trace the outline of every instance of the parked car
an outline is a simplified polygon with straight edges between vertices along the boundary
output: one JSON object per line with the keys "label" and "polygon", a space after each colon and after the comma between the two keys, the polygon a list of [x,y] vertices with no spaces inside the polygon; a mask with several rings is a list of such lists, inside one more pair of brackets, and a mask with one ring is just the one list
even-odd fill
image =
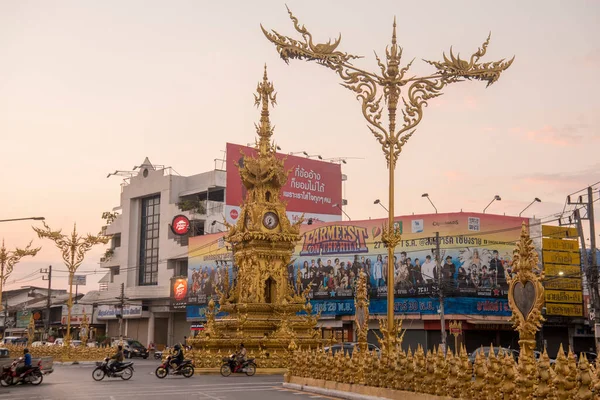
{"label": "parked car", "polygon": [[[538,351],[535,351],[533,352],[536,360],[539,360],[541,357],[542,353]],[[549,358],[550,365],[551,365],[555,364],[556,360],[551,358]]]}
{"label": "parked car", "polygon": [[[351,356],[355,349],[358,351],[359,349],[359,343],[355,342],[343,342],[345,343],[333,345],[329,347],[325,347],[324,351],[327,352],[331,351],[333,356],[338,352],[343,350],[343,354]],[[368,342],[368,351],[372,352],[376,352],[377,356],[381,358],[381,350],[376,346]]]}
{"label": "parked car", "polygon": [[[130,358],[137,357],[147,359],[149,355],[149,350],[138,341],[134,339],[128,338],[123,338],[123,351],[125,358]],[[119,345],[119,340],[114,340],[112,344],[113,347]]]}
{"label": "parked car", "polygon": [[0,345],[13,344],[20,344],[22,345],[27,344],[28,341],[26,337],[7,336],[0,340]]}
{"label": "parked car", "polygon": [[[515,362],[518,361],[519,355],[519,351],[512,349],[500,347],[494,347],[494,353],[497,357],[501,349],[503,354],[510,354],[514,358]],[[473,364],[478,353],[483,353],[484,357],[488,358],[490,354],[490,347],[481,347],[472,352],[469,356],[469,361]]]}
{"label": "parked car", "polygon": [[44,341],[36,341],[31,344],[31,347],[40,347],[45,346],[48,344]]}

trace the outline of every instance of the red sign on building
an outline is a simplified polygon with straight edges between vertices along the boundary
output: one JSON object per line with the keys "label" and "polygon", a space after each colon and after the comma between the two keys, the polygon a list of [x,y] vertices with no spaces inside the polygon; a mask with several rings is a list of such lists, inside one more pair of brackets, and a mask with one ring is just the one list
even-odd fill
{"label": "red sign on building", "polygon": [[187,234],[190,228],[190,222],[188,218],[186,216],[182,215],[178,215],[173,218],[173,220],[171,226],[173,233],[177,235],[183,235]]}
{"label": "red sign on building", "polygon": [[[340,164],[277,153],[277,159],[285,159],[284,167],[289,173],[287,181],[281,191],[281,199],[287,202],[288,217],[293,222],[304,212],[306,218],[313,218],[314,222],[323,221],[341,221],[342,189],[342,176]],[[237,164],[243,164],[243,156],[256,156],[256,150],[249,147],[227,143],[226,170],[226,215],[228,222],[235,223],[239,215],[239,209],[246,195],[246,190],[241,181]]]}

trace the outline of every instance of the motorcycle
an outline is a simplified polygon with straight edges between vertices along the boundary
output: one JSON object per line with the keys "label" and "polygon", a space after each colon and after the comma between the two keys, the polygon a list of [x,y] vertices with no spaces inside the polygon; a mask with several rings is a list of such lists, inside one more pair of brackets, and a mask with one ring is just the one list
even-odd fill
{"label": "motorcycle", "polygon": [[161,379],[165,378],[168,374],[177,375],[182,375],[187,378],[188,378],[194,375],[194,366],[192,360],[187,359],[182,362],[179,366],[171,365],[172,356],[168,356],[166,360],[160,364],[155,371],[155,376]]}
{"label": "motorcycle", "polygon": [[162,359],[163,352],[161,351],[155,351],[154,354],[154,358],[157,359]]}
{"label": "motorcycle", "polygon": [[29,383],[33,385],[38,385],[42,383],[43,379],[43,374],[41,370],[41,361],[39,361],[37,365],[33,365],[29,368],[17,375],[17,365],[22,362],[22,358],[13,361],[11,365],[4,367],[0,376],[0,384],[3,386],[15,385],[19,383]]}
{"label": "motorcycle", "polygon": [[247,359],[243,363],[239,364],[236,360],[234,353],[228,357],[225,357],[221,360],[225,363],[221,366],[220,371],[221,375],[225,377],[229,376],[233,373],[246,373],[247,376],[253,376],[256,372],[256,365],[253,358]]}
{"label": "motorcycle", "polygon": [[92,376],[95,381],[101,381],[105,376],[112,377],[119,377],[124,380],[129,380],[133,375],[134,370],[132,362],[121,363],[118,367],[114,368],[109,366],[109,358],[105,358],[104,362],[96,362],[96,368],[92,371]]}

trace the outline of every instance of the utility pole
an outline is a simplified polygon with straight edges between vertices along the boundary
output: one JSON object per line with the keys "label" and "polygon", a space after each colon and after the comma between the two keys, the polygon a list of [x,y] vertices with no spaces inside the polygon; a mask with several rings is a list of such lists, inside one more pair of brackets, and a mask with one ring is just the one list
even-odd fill
{"label": "utility pole", "polygon": [[120,296],[116,298],[119,302],[120,313],[116,315],[119,321],[119,339],[122,343],[123,337],[122,330],[123,314],[123,310],[125,302],[125,300],[129,300],[125,296],[125,288],[124,283],[121,283],[121,289]]}
{"label": "utility pole", "polygon": [[594,208],[594,203],[593,192],[592,187],[588,187],[588,218],[590,230],[590,235],[591,257],[591,265],[594,270],[597,278],[598,270],[596,244],[596,233],[595,229]]}
{"label": "utility pole", "polygon": [[52,269],[51,264],[46,271],[45,269],[40,270],[40,273],[47,274],[47,277],[45,276],[42,277],[43,280],[48,280],[47,303],[46,311],[45,326],[45,332],[48,336],[50,326],[51,304],[51,291]]}
{"label": "utility pole", "polygon": [[598,322],[598,318],[600,318],[600,294],[598,290],[598,272],[597,268],[590,268],[588,261],[587,252],[585,244],[585,238],[579,209],[574,209],[574,215],[581,244],[581,246],[583,265],[590,293],[592,307],[594,312],[594,320],[596,347],[596,351],[600,350],[600,325]]}
{"label": "utility pole", "polygon": [[444,304],[443,281],[443,277],[441,265],[440,260],[440,239],[439,232],[436,232],[436,250],[435,252],[436,266],[438,274],[438,289],[440,308],[439,307],[440,313],[441,335],[441,342],[442,350],[445,354],[446,350],[446,336],[445,323]]}

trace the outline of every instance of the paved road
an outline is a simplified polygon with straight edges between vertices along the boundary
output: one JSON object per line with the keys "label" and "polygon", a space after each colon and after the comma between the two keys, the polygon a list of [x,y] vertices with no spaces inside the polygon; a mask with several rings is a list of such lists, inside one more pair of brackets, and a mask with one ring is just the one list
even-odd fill
{"label": "paved road", "polygon": [[250,377],[238,374],[225,378],[218,375],[196,375],[188,379],[177,376],[169,376],[161,381],[153,375],[158,362],[154,360],[134,360],[135,373],[130,381],[123,381],[119,378],[106,378],[100,382],[93,381],[92,376],[93,365],[66,366],[55,366],[55,372],[45,376],[42,384],[38,386],[20,385],[7,388],[0,387],[0,400],[81,400],[85,399],[98,400],[149,400],[165,398],[175,398],[179,400],[197,400],[201,399],[218,400],[230,400],[239,399],[250,400],[287,399],[304,400],[329,398],[309,393],[284,389],[281,384],[283,379],[281,375],[257,375]]}

